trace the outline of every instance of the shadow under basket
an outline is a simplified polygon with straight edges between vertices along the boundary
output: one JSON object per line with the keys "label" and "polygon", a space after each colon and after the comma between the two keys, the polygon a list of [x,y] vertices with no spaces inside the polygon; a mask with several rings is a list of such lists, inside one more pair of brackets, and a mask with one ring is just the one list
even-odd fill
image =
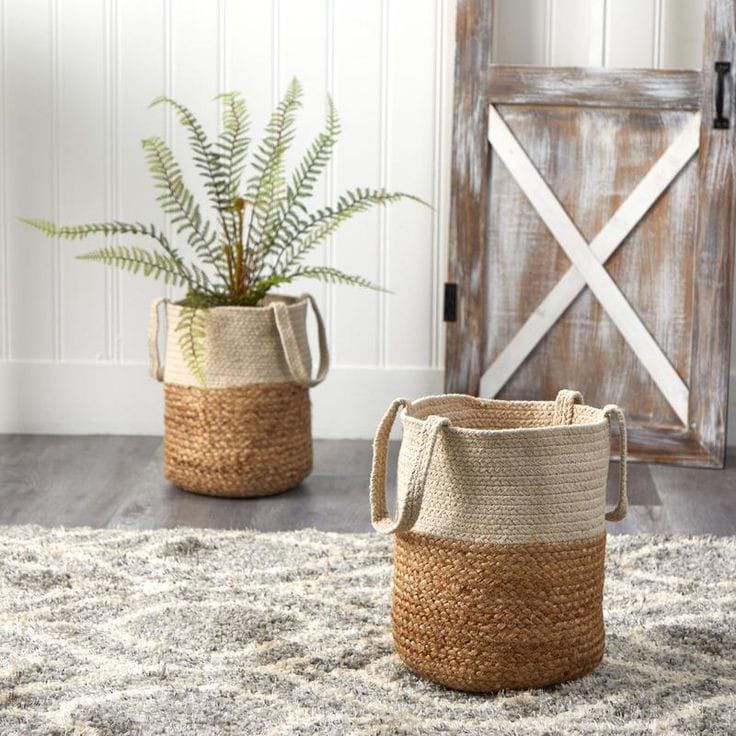
{"label": "shadow under basket", "polygon": [[[376,434],[371,490],[372,520],[377,531],[394,535],[393,635],[397,654],[414,672],[453,689],[477,692],[540,687],[580,677],[597,667],[604,654],[603,594],[605,551],[605,521],[622,519],[626,512],[626,437],[623,413],[613,405],[600,409],[584,406],[578,392],[561,391],[556,402],[506,402],[451,395],[392,403]],[[396,519],[388,515],[385,491],[388,441],[392,424],[402,406],[403,437],[399,458]],[[609,417],[616,417],[620,427],[622,464],[618,506],[605,513],[605,495],[610,454]]]}
{"label": "shadow under basket", "polygon": [[[184,490],[207,495],[230,497],[270,496],[297,486],[311,473],[313,458],[309,388],[322,381],[328,371],[328,357],[322,320],[310,296],[269,298],[259,307],[221,307],[202,310],[204,342],[202,371],[205,385],[192,374],[190,365],[183,358],[176,329],[182,308],[167,302],[167,359],[165,368],[159,362],[157,340],[159,299],[153,304],[149,336],[152,374],[164,383],[165,413],[164,448],[164,475],[171,482]],[[307,303],[312,303],[317,319],[321,355],[318,375],[313,380],[306,330]]]}

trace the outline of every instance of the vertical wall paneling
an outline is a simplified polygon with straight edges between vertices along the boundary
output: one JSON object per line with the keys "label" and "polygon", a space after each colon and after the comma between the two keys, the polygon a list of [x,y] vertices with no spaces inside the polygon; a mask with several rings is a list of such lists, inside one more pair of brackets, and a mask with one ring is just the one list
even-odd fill
{"label": "vertical wall paneling", "polygon": [[[173,9],[174,0],[163,0],[164,26],[164,42],[163,46],[164,54],[163,66],[164,72],[164,96],[168,98],[175,98],[175,68],[176,60],[175,55]],[[164,125],[164,140],[173,150],[175,137],[174,131],[175,119],[175,113],[173,108],[167,105],[163,107]],[[171,243],[174,238],[174,229],[172,223],[167,220],[164,226],[166,235]],[[175,299],[175,289],[173,285],[168,284],[163,287],[166,298]]]}
{"label": "vertical wall paneling", "polygon": [[587,64],[593,66],[601,66],[605,63],[607,27],[607,8],[608,4],[612,0],[591,0],[590,7],[589,30],[588,59]]}
{"label": "vertical wall paneling", "polygon": [[[325,34],[326,38],[325,49],[326,56],[325,63],[325,88],[334,101],[335,88],[335,0],[326,0],[325,25]],[[335,330],[334,324],[335,312],[335,299],[334,289],[327,289],[325,294],[326,302],[326,310],[328,319],[327,332],[329,344],[334,344]],[[325,173],[326,202],[331,205],[335,200],[335,177],[337,152],[334,153]],[[334,267],[335,251],[335,238],[332,234],[328,239],[326,246],[325,261],[328,266]]]}
{"label": "vertical wall paneling", "polygon": [[[381,70],[382,6],[380,2],[352,4],[334,2],[334,50],[333,91],[342,129],[336,149],[332,186],[334,195],[339,196],[344,190],[360,187],[378,188],[382,183],[381,133],[382,129]],[[377,365],[379,361],[379,301],[383,299],[377,292],[345,286],[333,287],[332,331],[331,344],[334,363],[357,366]],[[333,245],[333,265],[348,273],[361,274],[375,283],[381,281],[379,251],[381,239],[380,213],[374,210],[362,214],[342,226],[335,235]]]}
{"label": "vertical wall paneling", "polygon": [[[165,136],[167,120],[171,116],[161,107],[148,109],[152,100],[171,91],[166,72],[172,67],[169,25],[169,0],[125,0],[117,6],[118,62],[117,106],[120,113],[120,123],[116,126],[117,134],[118,216],[123,220],[163,225],[163,218],[147,169],[140,140],[153,136]],[[125,273],[119,273],[118,303],[120,359],[125,363],[139,363],[147,360],[146,332],[149,306],[153,299],[166,293],[164,283]],[[136,243],[148,247],[148,241],[140,238]]]}
{"label": "vertical wall paneling", "polygon": [[[60,221],[61,209],[60,205],[61,153],[59,149],[60,133],[60,98],[61,58],[59,50],[59,0],[49,0],[50,20],[50,66],[51,88],[51,168],[52,198],[51,217],[56,222]],[[61,300],[63,272],[62,274],[60,240],[54,239],[52,245],[52,281],[51,285],[52,303],[52,356],[55,361],[61,360],[62,327]]]}
{"label": "vertical wall paneling", "polygon": [[276,106],[281,96],[280,63],[281,31],[281,0],[271,0],[272,6],[272,21],[271,25],[272,31],[271,56],[272,81],[271,88],[272,92],[271,105],[272,110]]}
{"label": "vertical wall paneling", "polygon": [[[100,157],[108,175],[100,189],[103,195],[104,205],[101,209],[101,214],[93,219],[113,220],[114,172],[114,155],[111,135],[113,124],[112,101],[112,66],[111,59],[113,27],[111,0],[106,0],[101,6],[104,12],[98,35],[103,41],[102,59],[98,66],[103,72],[103,83],[101,92],[97,98],[105,101],[101,108],[104,114],[101,128],[104,132],[104,149]],[[119,315],[116,300],[119,295],[119,278],[112,267],[107,266],[104,270],[104,305],[105,337],[104,358],[114,361],[119,358],[120,350]],[[106,237],[105,245],[114,244],[114,240]],[[80,217],[77,222],[86,222],[90,219]],[[82,264],[94,269],[97,264]]]}
{"label": "vertical wall paneling", "polygon": [[0,185],[2,189],[0,193],[0,360],[6,361],[9,357],[9,297],[8,220],[7,192],[9,180],[6,156],[7,101],[7,92],[6,69],[7,65],[6,42],[6,0],[0,0]]}
{"label": "vertical wall paneling", "polygon": [[663,68],[681,68],[700,69],[702,64],[702,53],[705,11],[704,0],[663,0],[661,9],[660,64]]}
{"label": "vertical wall paneling", "polygon": [[[228,17],[228,3],[224,0],[217,0],[218,13],[217,28],[217,45],[218,67],[218,93],[230,91],[227,61],[228,57],[228,39],[227,30],[229,18]],[[222,127],[220,121],[219,131]]]}
{"label": "vertical wall paneling", "polygon": [[[214,98],[220,91],[221,66],[218,50],[220,10],[218,1],[204,3],[199,0],[173,0],[171,8],[173,64],[172,75],[172,97],[192,111],[211,138],[216,137],[220,124],[220,106]],[[200,205],[204,217],[212,217],[212,209],[209,203],[203,179],[192,160],[192,155],[187,132],[179,122],[177,113],[172,113],[173,125],[170,142],[175,155],[181,166],[185,181]],[[181,252],[191,258],[194,252],[188,245],[184,234],[178,236],[175,230],[171,235]]]}
{"label": "vertical wall paneling", "polygon": [[24,216],[48,217],[53,213],[52,138],[52,67],[51,10],[48,0],[30,0],[26,2],[10,2],[6,3],[5,32],[6,115],[5,161],[9,185],[7,190],[8,268],[11,273],[8,294],[9,307],[11,316],[9,358],[16,360],[53,360],[55,345],[53,327],[56,318],[54,304],[54,244],[42,234],[19,222],[18,218]]}
{"label": "vertical wall paneling", "polygon": [[549,30],[547,25],[548,9],[548,0],[496,0],[494,12],[493,40],[491,52],[494,63],[546,65],[546,50],[548,46],[548,36]]}
{"label": "vertical wall paneling", "polygon": [[680,68],[699,68],[702,50],[704,10],[704,0],[497,0],[493,57],[495,63],[570,66],[602,66]]}
{"label": "vertical wall paneling", "polygon": [[[433,153],[434,149],[432,115],[435,102],[435,86],[432,74],[416,75],[415,68],[434,69],[435,25],[438,21],[437,4],[430,13],[425,0],[406,0],[400,3],[389,3],[389,66],[392,70],[389,94],[390,156],[388,160],[388,189],[413,193],[430,203],[433,198]],[[403,202],[391,206],[388,230],[387,269],[385,285],[393,292],[386,300],[386,365],[431,365],[431,333],[425,326],[432,323],[432,210],[413,202]],[[406,39],[412,35],[412,65],[405,64]],[[425,122],[420,125],[415,117],[417,109],[424,111]],[[421,329],[412,329],[412,325],[422,325]]]}
{"label": "vertical wall paneling", "polygon": [[[120,207],[119,193],[120,185],[119,156],[120,152],[119,119],[119,31],[118,0],[108,0],[105,4],[105,44],[104,51],[106,79],[105,84],[106,95],[105,122],[107,153],[106,161],[107,171],[105,192],[106,196],[106,219],[111,220],[119,219]],[[123,308],[121,297],[121,274],[119,269],[107,267],[107,275],[108,301],[110,306],[108,320],[108,355],[114,362],[119,362],[122,356],[121,315]]]}
{"label": "vertical wall paneling", "polygon": [[278,0],[259,0],[259,2],[243,2],[239,0],[223,0],[225,9],[225,69],[227,90],[240,90],[248,104],[252,122],[252,134],[261,130],[275,98],[272,70],[275,58],[274,47],[275,32],[273,27],[274,21],[274,10]]}
{"label": "vertical wall paneling", "polygon": [[555,0],[545,0],[544,13],[544,25],[545,29],[544,38],[544,49],[543,56],[545,65],[550,65],[552,62],[552,53],[554,41],[555,11]]}
{"label": "vertical wall paneling", "polygon": [[654,66],[653,61],[656,33],[656,0],[609,0],[606,7],[607,12],[606,23],[606,48],[605,65],[612,67],[638,67],[645,68]]}
{"label": "vertical wall paneling", "polygon": [[664,0],[655,0],[654,10],[653,35],[651,67],[658,68],[662,68],[662,44],[663,22],[663,16]]}
{"label": "vertical wall paneling", "polygon": [[440,203],[443,183],[441,173],[442,149],[442,135],[441,130],[443,122],[442,114],[445,79],[444,35],[445,31],[445,8],[442,0],[435,0],[434,96],[433,117],[433,182],[431,203],[434,208],[432,223],[432,270],[430,291],[431,296],[430,343],[430,364],[434,366],[438,364],[440,354],[438,349],[440,336],[439,328],[439,319],[441,280],[441,264],[439,260],[441,245],[441,237]]}
{"label": "vertical wall paneling", "polygon": [[[156,134],[168,139],[184,166],[185,178],[207,209],[198,177],[190,166],[187,140],[171,110],[147,107],[153,98],[166,93],[190,106],[213,134],[221,126],[214,95],[229,88],[242,91],[249,105],[255,140],[294,73],[304,83],[305,97],[290,167],[324,124],[326,93],[333,93],[343,128],[334,158],[313,198],[316,206],[332,200],[346,188],[383,186],[415,193],[434,205],[434,211],[409,202],[359,215],[314,254],[313,263],[328,264],[388,286],[392,295],[307,281],[289,289],[313,291],[325,313],[333,356],[334,376],[315,393],[316,434],[338,431],[327,412],[359,379],[367,406],[402,393],[414,394],[438,389],[443,358],[442,283],[446,279],[455,0],[369,0],[365,2],[278,0],[0,0],[1,47],[0,92],[0,377],[13,366],[31,381],[29,364],[50,364],[44,379],[60,393],[63,372],[73,365],[95,366],[105,386],[114,371],[130,371],[131,384],[121,384],[121,397],[145,378],[146,330],[150,300],[180,292],[155,281],[74,260],[75,253],[103,245],[104,239],[57,244],[17,221],[23,215],[57,217],[66,223],[116,218],[164,224],[139,141]],[[496,0],[493,47],[494,61],[501,63],[700,67],[704,0]],[[70,429],[90,427],[82,406],[76,425],[73,416],[78,398],[71,394],[66,412]],[[346,436],[369,435],[373,416],[358,429],[358,420],[341,430]],[[148,422],[138,426],[160,427],[159,407],[152,401]],[[25,427],[43,427],[43,418],[18,417]]]}
{"label": "vertical wall paneling", "polygon": [[590,0],[582,4],[579,0],[547,0],[546,22],[547,26],[546,42],[547,50],[545,64],[559,66],[584,66],[601,64],[604,34],[605,0]]}
{"label": "vertical wall paneling", "polygon": [[[388,0],[381,0],[380,72],[380,94],[379,98],[380,118],[380,143],[379,147],[380,165],[380,184],[382,189],[388,189],[388,164],[390,156],[389,111],[390,72],[389,62],[390,18]],[[379,285],[387,290],[389,281],[388,277],[389,213],[388,208],[381,208],[379,212],[380,241],[379,252]],[[388,295],[383,291],[379,296],[378,325],[378,364],[384,368],[387,363],[387,309]]]}
{"label": "vertical wall paneling", "polygon": [[[74,0],[63,3],[63,11],[55,14],[55,56],[53,85],[54,119],[53,173],[54,205],[50,218],[57,222],[75,224],[113,219],[115,215],[113,202],[115,187],[115,137],[113,101],[115,95],[114,50],[114,0]],[[77,260],[75,256],[103,246],[104,238],[96,237],[82,240],[55,241],[55,356],[64,360],[101,360],[115,356],[114,337],[117,332],[115,315],[116,277],[113,271],[96,264]],[[90,304],[100,305],[90,310]]]}
{"label": "vertical wall paneling", "polygon": [[[284,95],[292,78],[298,78],[303,88],[302,106],[298,114],[295,137],[286,158],[287,177],[300,160],[305,151],[325,125],[328,70],[328,55],[327,0],[316,0],[306,3],[301,0],[280,0],[279,7],[277,51],[278,83],[280,98]],[[322,282],[309,279],[290,285],[288,290],[297,293],[306,291],[313,294],[323,315],[329,316],[328,287]],[[316,184],[312,198],[312,205],[320,207],[327,203],[329,172],[325,172]],[[317,247],[305,259],[304,264],[316,266],[326,265],[329,257],[329,243],[325,242]],[[313,322],[310,318],[309,327],[311,345],[316,345],[316,333]]]}

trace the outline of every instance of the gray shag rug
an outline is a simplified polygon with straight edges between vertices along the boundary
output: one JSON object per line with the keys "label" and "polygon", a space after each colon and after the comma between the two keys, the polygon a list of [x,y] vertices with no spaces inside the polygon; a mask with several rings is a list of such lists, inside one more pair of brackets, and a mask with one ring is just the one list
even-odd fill
{"label": "gray shag rug", "polygon": [[390,631],[390,543],[380,536],[302,532],[271,534],[178,529],[144,532],[0,527],[0,733],[89,736],[143,734],[387,734],[586,734],[733,734],[736,730],[736,543],[733,538],[609,537],[606,590],[607,650],[602,666],[582,680],[544,689],[479,696],[446,690],[411,674],[393,652]]}

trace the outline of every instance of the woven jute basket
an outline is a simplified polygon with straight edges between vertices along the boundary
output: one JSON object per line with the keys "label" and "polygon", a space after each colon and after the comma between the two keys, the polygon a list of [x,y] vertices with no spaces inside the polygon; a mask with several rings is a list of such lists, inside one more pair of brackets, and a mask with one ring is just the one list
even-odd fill
{"label": "woven jute basket", "polygon": [[[202,363],[203,383],[193,375],[182,354],[177,330],[181,307],[162,298],[153,302],[149,327],[150,370],[153,377],[164,382],[165,407],[164,466],[166,478],[183,489],[209,495],[243,497],[275,494],[296,486],[310,473],[312,466],[312,446],[309,389],[322,381],[328,372],[329,359],[323,322],[312,296],[265,298],[259,307],[219,307],[203,310],[204,343]],[[316,316],[321,360],[316,378],[311,377],[312,367],[306,328],[307,308],[310,303]],[[159,308],[163,303],[166,313],[166,365],[162,365],[158,351]]]}
{"label": "woven jute basket", "polygon": [[[395,535],[392,621],[395,646],[400,657],[415,672],[454,689],[482,692],[543,686],[583,676],[597,666],[604,652],[603,595],[606,520],[621,520],[626,514],[626,433],[623,412],[614,404],[601,409],[583,405],[580,393],[564,389],[553,402],[498,401],[455,395],[424,398],[413,403],[401,398],[391,404],[376,433],[371,484],[372,522],[377,531]],[[389,517],[386,499],[387,446],[392,425],[402,407],[403,438],[399,455],[396,518]],[[609,418],[617,419],[620,430],[621,463],[618,505],[606,514],[605,497],[610,455]]]}

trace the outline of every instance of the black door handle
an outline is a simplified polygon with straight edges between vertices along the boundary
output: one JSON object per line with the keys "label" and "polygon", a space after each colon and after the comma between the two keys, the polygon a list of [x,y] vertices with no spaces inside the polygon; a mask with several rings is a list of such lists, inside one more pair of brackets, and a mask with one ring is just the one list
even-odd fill
{"label": "black door handle", "polygon": [[725,79],[731,70],[731,63],[724,61],[717,61],[714,66],[717,75],[715,97],[715,110],[716,116],[713,121],[713,127],[716,129],[727,129],[731,126],[729,118],[724,116]]}

